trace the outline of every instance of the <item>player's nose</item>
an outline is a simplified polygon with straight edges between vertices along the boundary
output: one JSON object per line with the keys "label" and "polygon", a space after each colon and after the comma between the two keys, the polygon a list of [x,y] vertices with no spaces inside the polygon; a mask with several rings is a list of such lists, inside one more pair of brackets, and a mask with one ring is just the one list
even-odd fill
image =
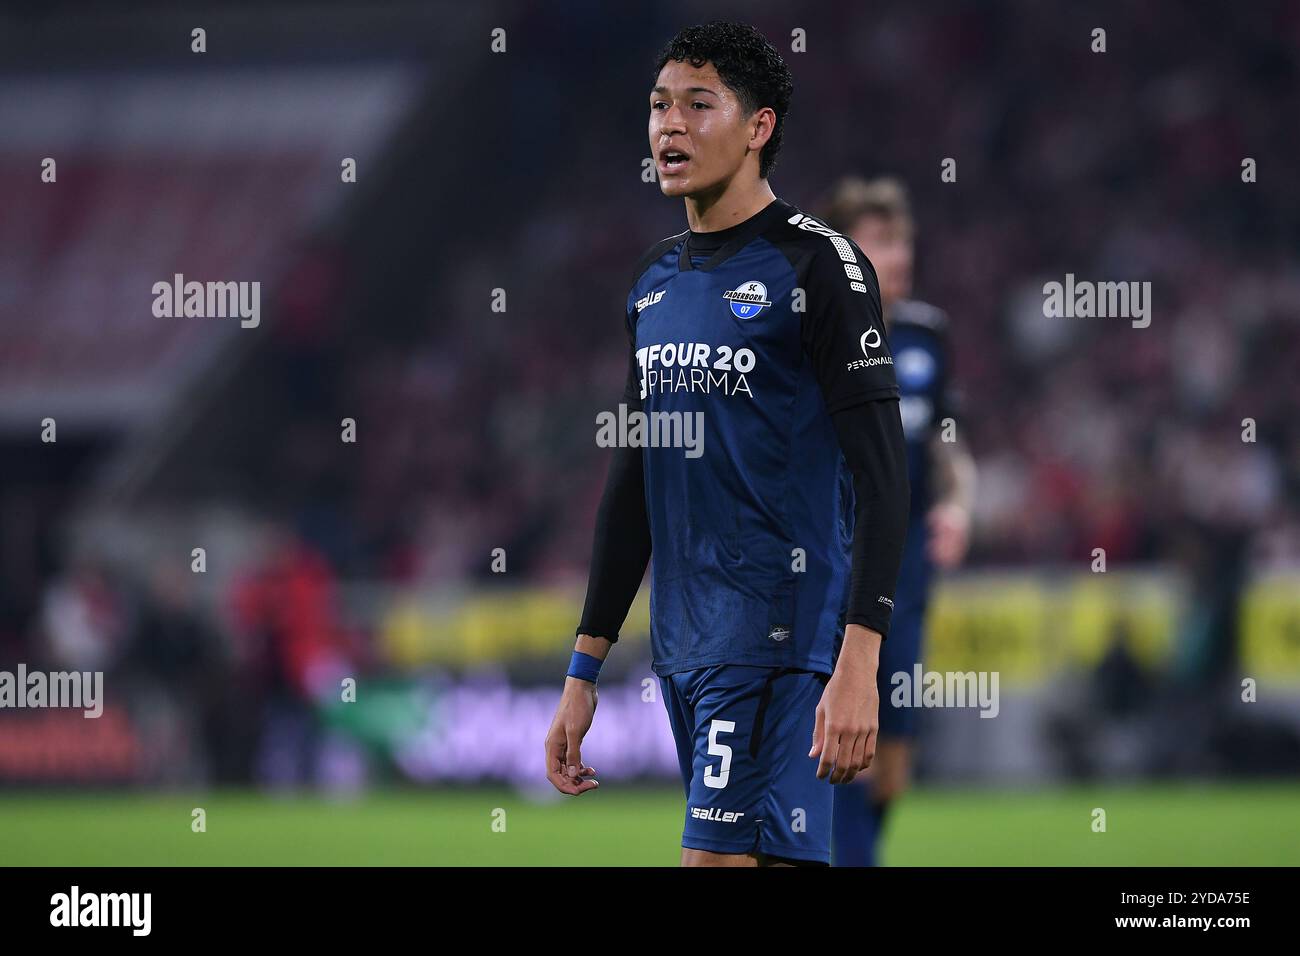
{"label": "player's nose", "polygon": [[675,104],[664,111],[659,112],[659,128],[662,133],[675,132],[684,132],[685,126],[684,112]]}

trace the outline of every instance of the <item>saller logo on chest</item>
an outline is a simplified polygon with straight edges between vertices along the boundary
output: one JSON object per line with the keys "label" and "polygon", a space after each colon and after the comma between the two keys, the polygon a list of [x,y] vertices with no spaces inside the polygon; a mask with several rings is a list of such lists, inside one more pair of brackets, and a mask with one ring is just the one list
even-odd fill
{"label": "saller logo on chest", "polygon": [[665,290],[659,290],[641,298],[636,301],[635,306],[638,314],[646,308],[655,304],[661,300],[665,294]]}

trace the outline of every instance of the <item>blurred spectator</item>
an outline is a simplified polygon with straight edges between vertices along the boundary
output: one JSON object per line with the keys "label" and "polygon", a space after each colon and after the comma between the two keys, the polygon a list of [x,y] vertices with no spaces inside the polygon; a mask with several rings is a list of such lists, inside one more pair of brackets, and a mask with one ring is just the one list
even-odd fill
{"label": "blurred spectator", "polygon": [[259,779],[276,787],[320,782],[324,741],[319,731],[319,708],[340,699],[343,678],[351,675],[345,638],[339,620],[334,574],[323,558],[285,526],[268,526],[266,559],[242,575],[232,589],[231,604],[244,687],[256,696],[246,704],[262,712],[261,733],[256,761]]}

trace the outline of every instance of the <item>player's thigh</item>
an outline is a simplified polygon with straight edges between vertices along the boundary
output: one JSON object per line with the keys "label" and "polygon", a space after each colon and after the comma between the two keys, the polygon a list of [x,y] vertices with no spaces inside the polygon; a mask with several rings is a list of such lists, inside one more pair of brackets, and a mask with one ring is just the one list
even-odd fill
{"label": "player's thigh", "polygon": [[660,678],[663,700],[675,746],[685,793],[689,796],[694,762],[694,719],[685,682],[685,675],[675,675]]}
{"label": "player's thigh", "polygon": [[691,673],[688,683],[693,725],[691,737],[692,764],[683,832],[683,847],[715,854],[751,854],[757,849],[757,827],[770,776],[756,752],[765,706],[765,693],[775,669],[740,665],[719,665]]}
{"label": "player's thigh", "polygon": [[683,847],[681,857],[681,867],[754,867],[760,865],[758,855],[751,853],[722,853]]}
{"label": "player's thigh", "polygon": [[828,675],[804,671],[782,671],[772,682],[763,716],[758,751],[760,763],[768,777],[768,787],[762,815],[759,849],[770,862],[793,861],[798,865],[829,863],[834,786],[816,776],[818,760],[809,756],[816,719],[816,709],[828,680]]}

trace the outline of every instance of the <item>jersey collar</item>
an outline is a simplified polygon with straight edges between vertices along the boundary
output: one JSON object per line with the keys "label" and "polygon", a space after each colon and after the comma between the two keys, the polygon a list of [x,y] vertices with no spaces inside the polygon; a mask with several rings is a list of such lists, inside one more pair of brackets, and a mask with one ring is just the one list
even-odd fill
{"label": "jersey collar", "polygon": [[[710,271],[738,252],[773,223],[776,219],[788,215],[787,211],[793,208],[777,197],[759,212],[742,222],[723,231],[727,236],[722,246],[697,269],[701,271]],[[694,270],[689,251],[689,234],[682,244],[679,256],[679,272]]]}

